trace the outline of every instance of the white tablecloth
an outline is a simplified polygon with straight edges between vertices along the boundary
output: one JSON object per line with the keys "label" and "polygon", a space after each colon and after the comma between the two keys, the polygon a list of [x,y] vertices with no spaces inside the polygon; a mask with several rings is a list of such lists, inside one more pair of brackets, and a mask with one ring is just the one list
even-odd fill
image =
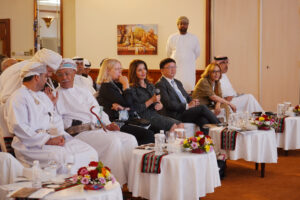
{"label": "white tablecloth", "polygon": [[[123,200],[122,193],[119,183],[115,183],[114,187],[112,189],[108,190],[103,189],[95,191],[90,191],[92,190],[87,191],[83,190],[83,186],[81,185],[76,186],[63,190],[53,193],[48,194],[44,199],[47,200]],[[16,183],[8,185],[4,185],[0,186],[0,200],[9,199],[5,197],[9,194],[9,190],[14,190],[23,187],[30,187],[32,183],[28,182],[22,183]]]}
{"label": "white tablecloth", "polygon": [[23,170],[24,168],[20,162],[14,157],[11,154],[3,152],[0,152],[0,185],[8,184],[13,183],[15,178],[23,175]]}
{"label": "white tablecloth", "polygon": [[142,197],[151,200],[198,200],[199,198],[204,196],[208,193],[214,192],[214,188],[221,185],[215,153],[211,152],[207,154],[202,154],[182,153],[170,154],[164,157],[161,162],[161,174],[145,173],[141,173],[141,162],[143,154],[150,151],[144,150],[134,150],[130,166],[128,185],[128,189],[132,192],[132,196],[137,197]]}
{"label": "white tablecloth", "polygon": [[277,146],[284,149],[284,150],[299,149],[300,149],[300,117],[289,117],[285,118],[285,126],[284,133],[276,133],[277,142]]}
{"label": "white tablecloth", "polygon": [[247,161],[252,161],[258,163],[277,163],[277,145],[276,140],[275,131],[272,129],[268,131],[258,130],[241,132],[241,133],[237,135],[236,142],[236,146],[235,150],[223,150],[220,145],[221,141],[221,137],[220,133],[225,128],[221,127],[217,127],[215,128],[211,128],[209,134],[213,138],[215,152],[225,154],[228,159],[233,160],[243,159]]}

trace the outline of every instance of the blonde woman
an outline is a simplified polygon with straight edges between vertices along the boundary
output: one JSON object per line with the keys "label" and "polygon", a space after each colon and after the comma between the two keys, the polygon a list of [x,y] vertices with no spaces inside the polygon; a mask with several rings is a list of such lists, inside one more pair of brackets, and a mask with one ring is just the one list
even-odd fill
{"label": "blonde woman", "polygon": [[[101,85],[97,99],[100,105],[104,107],[104,111],[109,115],[111,121],[118,120],[120,111],[128,111],[129,115],[133,115],[134,111],[132,97],[132,90],[130,89],[127,77],[122,75],[122,66],[120,62],[116,59],[105,59],[102,64],[98,75],[97,84]],[[125,124],[119,129],[122,131],[131,134],[135,136],[137,140],[139,145],[144,144],[150,143],[154,142],[154,136],[152,131],[150,130],[135,126]]]}
{"label": "blonde woman", "polygon": [[230,106],[229,107],[234,111],[232,112],[236,112],[236,106],[230,102],[222,98],[221,88],[220,83],[221,75],[222,77],[221,70],[219,66],[219,65],[215,63],[210,63],[206,68],[204,72],[201,76],[201,78],[197,83],[195,87],[192,95],[193,99],[199,99],[200,103],[200,104],[204,104],[210,106],[210,105],[214,105],[214,111],[216,115],[219,115],[221,111],[221,105],[228,105],[224,107]]}

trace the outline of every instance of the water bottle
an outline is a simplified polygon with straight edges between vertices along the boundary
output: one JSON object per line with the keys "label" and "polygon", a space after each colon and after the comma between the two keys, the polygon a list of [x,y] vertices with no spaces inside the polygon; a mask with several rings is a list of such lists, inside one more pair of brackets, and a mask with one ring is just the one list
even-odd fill
{"label": "water bottle", "polygon": [[163,147],[165,139],[164,131],[162,129],[159,134],[155,134],[155,150],[157,154],[159,154],[163,153]]}
{"label": "water bottle", "polygon": [[41,169],[39,165],[39,161],[37,160],[36,159],[33,163],[32,172],[32,187],[35,188],[41,188]]}

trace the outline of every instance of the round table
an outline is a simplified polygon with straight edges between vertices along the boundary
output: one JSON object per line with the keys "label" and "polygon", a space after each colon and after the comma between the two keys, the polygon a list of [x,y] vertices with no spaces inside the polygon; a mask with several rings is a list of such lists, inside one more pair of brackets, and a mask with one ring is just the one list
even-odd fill
{"label": "round table", "polygon": [[[117,182],[116,182],[111,189],[107,190],[103,189],[99,190],[88,190],[88,191],[83,189],[83,185],[79,185],[55,192],[56,193],[51,193],[44,197],[43,199],[48,200],[81,200],[123,200],[122,191],[119,183]],[[0,200],[8,199],[5,197],[12,191],[14,191],[23,187],[31,187],[31,182],[22,182],[18,183],[15,183],[7,185],[1,185],[0,188]]]}
{"label": "round table", "polygon": [[285,150],[289,150],[300,149],[300,117],[289,117],[285,118],[284,132],[282,133],[276,133],[277,145],[277,147],[282,148]]}
{"label": "round table", "polygon": [[195,154],[187,152],[170,154],[163,157],[161,163],[161,174],[147,173],[141,173],[141,165],[143,154],[150,152],[149,150],[142,150],[138,149],[134,150],[130,165],[128,180],[128,188],[134,197],[142,197],[151,200],[183,200],[187,199],[192,200],[198,200],[199,197],[203,197],[208,193],[214,192],[214,188],[221,185],[215,152],[200,154]]}
{"label": "round table", "polygon": [[226,158],[232,160],[244,159],[244,160],[262,164],[262,172],[261,176],[264,177],[264,169],[265,163],[277,163],[278,156],[277,151],[277,146],[275,133],[274,129],[272,129],[267,131],[263,130],[243,131],[238,134],[236,138],[236,145],[235,150],[225,150],[221,149],[221,131],[225,128],[223,127],[210,128],[209,134],[214,142],[214,149],[217,154],[225,154]]}

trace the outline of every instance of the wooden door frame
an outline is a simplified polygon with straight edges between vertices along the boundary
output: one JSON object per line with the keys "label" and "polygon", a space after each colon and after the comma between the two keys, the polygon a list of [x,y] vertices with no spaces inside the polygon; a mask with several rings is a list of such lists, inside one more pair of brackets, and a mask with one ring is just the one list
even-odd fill
{"label": "wooden door frame", "polygon": [[4,23],[6,28],[7,28],[7,33],[6,31],[5,37],[6,39],[4,40],[9,42],[8,43],[6,47],[6,50],[8,53],[6,56],[10,57],[11,55],[11,41],[10,37],[11,39],[10,34],[10,19],[0,19],[0,23]]}
{"label": "wooden door frame", "polygon": [[205,30],[205,42],[206,40],[205,47],[205,67],[209,65],[211,61],[211,0],[206,0],[206,13]]}

